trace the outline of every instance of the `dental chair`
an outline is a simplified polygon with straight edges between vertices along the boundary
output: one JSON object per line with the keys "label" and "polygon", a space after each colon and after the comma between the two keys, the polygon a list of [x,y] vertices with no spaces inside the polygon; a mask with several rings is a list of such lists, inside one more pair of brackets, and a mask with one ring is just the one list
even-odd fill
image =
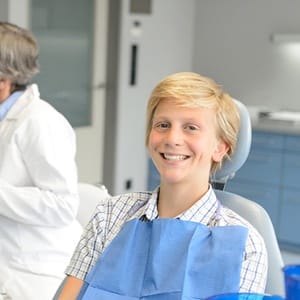
{"label": "dental chair", "polygon": [[[277,239],[271,219],[265,209],[257,203],[236,194],[226,191],[226,182],[234,177],[236,173],[243,165],[246,161],[250,152],[252,135],[251,121],[247,108],[240,102],[236,100],[235,101],[239,109],[241,122],[237,145],[235,152],[231,159],[224,161],[221,169],[217,171],[211,179],[211,183],[214,188],[217,197],[223,205],[233,210],[253,225],[262,236],[265,242],[268,254],[269,262],[266,290],[266,294],[275,294],[284,296],[284,285],[282,269],[283,265],[283,262]],[[151,160],[149,160],[149,166],[148,189],[151,190],[155,188],[159,183],[159,175]]]}
{"label": "dental chair", "polygon": [[251,126],[251,122],[247,108],[240,102],[235,100],[240,112],[241,123],[236,150],[231,160],[224,161],[222,167],[214,176],[211,180],[212,185],[215,189],[216,195],[223,205],[233,210],[254,226],[262,236],[265,242],[268,254],[268,258],[269,262],[266,289],[265,293],[284,296],[284,282],[282,270],[283,262],[273,225],[269,216],[265,209],[257,203],[241,196],[230,192],[225,191],[227,180],[230,180],[246,161],[250,150],[252,133]]}
{"label": "dental chair", "polygon": [[92,184],[82,182],[78,182],[78,189],[80,201],[80,203],[77,215],[77,219],[82,226],[84,228],[87,224],[95,209],[100,200],[100,199],[104,199],[109,197],[110,196],[105,186],[101,185],[97,186]]}
{"label": "dental chair", "polygon": [[[268,294],[284,296],[284,283],[282,270],[283,262],[272,222],[268,214],[264,208],[255,202],[236,194],[225,191],[227,181],[233,178],[236,173],[243,165],[246,161],[250,150],[252,133],[251,122],[247,108],[240,102],[235,100],[240,112],[241,123],[236,150],[231,160],[225,161],[222,166],[211,179],[211,183],[214,188],[217,197],[223,205],[233,210],[253,225],[262,236],[265,242],[268,254],[269,262],[266,288],[265,293]],[[154,168],[151,160],[149,166],[152,174],[149,177],[148,188],[152,190],[159,184],[159,177],[157,172]],[[52,300],[57,300],[60,290],[63,285],[63,283]]]}

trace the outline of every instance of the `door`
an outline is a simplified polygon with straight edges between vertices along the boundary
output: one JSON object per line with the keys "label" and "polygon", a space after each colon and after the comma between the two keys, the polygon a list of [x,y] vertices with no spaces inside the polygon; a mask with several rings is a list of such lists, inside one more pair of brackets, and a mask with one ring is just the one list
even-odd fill
{"label": "door", "polygon": [[30,18],[28,24],[38,40],[40,48],[40,73],[36,76],[35,81],[39,86],[41,97],[52,104],[58,110],[65,115],[75,129],[77,137],[77,159],[79,181],[94,183],[102,183],[103,157],[104,114],[105,104],[105,76],[106,44],[107,0],[31,0],[29,11]]}

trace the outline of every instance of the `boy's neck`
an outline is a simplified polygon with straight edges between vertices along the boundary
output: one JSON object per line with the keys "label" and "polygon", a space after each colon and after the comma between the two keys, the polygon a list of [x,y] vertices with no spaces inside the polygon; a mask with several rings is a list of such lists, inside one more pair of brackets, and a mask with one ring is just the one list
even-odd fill
{"label": "boy's neck", "polygon": [[158,202],[157,207],[158,205],[158,214],[160,218],[173,218],[177,216],[187,210],[192,206],[200,199],[201,199],[208,190],[209,186],[210,185],[206,184],[201,187],[199,184],[196,188],[189,185],[184,187],[176,185],[161,185],[159,195]]}

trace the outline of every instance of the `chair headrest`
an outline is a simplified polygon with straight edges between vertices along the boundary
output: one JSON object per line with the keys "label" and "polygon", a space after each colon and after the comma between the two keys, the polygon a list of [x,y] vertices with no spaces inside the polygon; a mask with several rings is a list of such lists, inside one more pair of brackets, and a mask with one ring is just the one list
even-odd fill
{"label": "chair headrest", "polygon": [[250,151],[252,136],[251,121],[249,113],[245,105],[238,100],[234,100],[238,107],[240,115],[240,126],[237,143],[235,151],[230,160],[225,160],[222,165],[221,169],[216,172],[214,176],[213,181],[220,182],[224,182],[230,177],[234,176],[235,173],[240,169],[247,159]]}

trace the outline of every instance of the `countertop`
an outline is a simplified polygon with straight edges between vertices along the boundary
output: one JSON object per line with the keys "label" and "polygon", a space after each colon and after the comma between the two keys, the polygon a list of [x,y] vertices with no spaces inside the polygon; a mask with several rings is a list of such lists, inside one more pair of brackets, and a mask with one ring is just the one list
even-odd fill
{"label": "countertop", "polygon": [[253,130],[274,133],[287,134],[296,135],[300,135],[300,124],[294,125],[296,124],[288,124],[288,123],[284,121],[272,120],[273,121],[267,120],[269,121],[261,120],[251,120]]}
{"label": "countertop", "polygon": [[271,111],[264,108],[261,109],[256,107],[248,107],[250,115],[253,130],[266,132],[283,134],[300,135],[300,112],[278,111]]}

